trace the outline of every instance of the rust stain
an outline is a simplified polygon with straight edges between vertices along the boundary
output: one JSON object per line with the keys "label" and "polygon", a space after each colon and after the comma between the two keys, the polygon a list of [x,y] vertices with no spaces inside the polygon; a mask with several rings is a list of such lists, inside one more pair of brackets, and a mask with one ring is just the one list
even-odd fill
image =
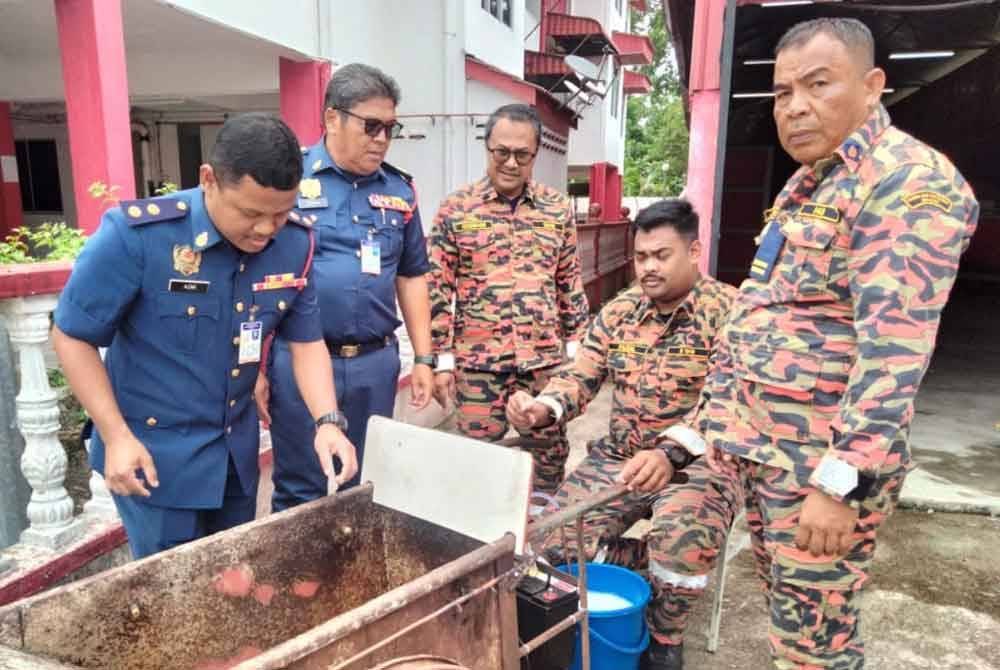
{"label": "rust stain", "polygon": [[320,585],[318,581],[312,580],[298,579],[294,581],[292,588],[292,592],[296,597],[308,599],[314,597]]}
{"label": "rust stain", "polygon": [[248,564],[238,564],[224,569],[213,577],[212,583],[215,590],[225,596],[242,598],[250,595],[254,585],[254,572]]}
{"label": "rust stain", "polygon": [[265,606],[269,606],[276,592],[275,587],[269,584],[262,583],[256,585],[253,591],[253,597],[260,603]]}

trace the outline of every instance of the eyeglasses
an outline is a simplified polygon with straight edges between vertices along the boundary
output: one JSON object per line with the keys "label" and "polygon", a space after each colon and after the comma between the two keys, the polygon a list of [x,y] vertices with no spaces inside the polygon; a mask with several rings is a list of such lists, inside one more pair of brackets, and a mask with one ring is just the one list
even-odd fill
{"label": "eyeglasses", "polygon": [[347,110],[337,108],[333,108],[342,113],[362,121],[364,125],[364,131],[366,135],[374,138],[385,131],[388,138],[393,139],[400,137],[404,126],[396,120],[388,122],[384,122],[379,119],[362,117]]}
{"label": "eyeglasses", "polygon": [[519,166],[527,166],[533,159],[537,153],[522,149],[513,151],[506,147],[497,147],[491,148],[487,146],[487,149],[491,154],[495,162],[501,165],[507,163],[512,155]]}

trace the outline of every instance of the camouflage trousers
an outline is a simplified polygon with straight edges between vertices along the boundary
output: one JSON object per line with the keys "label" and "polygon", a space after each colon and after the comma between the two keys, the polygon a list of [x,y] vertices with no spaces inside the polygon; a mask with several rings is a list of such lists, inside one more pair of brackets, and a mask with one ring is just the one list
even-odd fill
{"label": "camouflage trousers", "polygon": [[[523,372],[495,372],[464,369],[456,373],[457,415],[457,428],[463,435],[480,440],[493,442],[502,439],[507,433],[509,426],[506,416],[506,407],[510,397],[516,391],[524,391],[533,396],[542,391],[557,367],[550,367]],[[548,448],[531,450],[534,463],[533,491],[551,494],[557,490],[564,477],[569,448],[564,421],[551,426],[528,432],[525,437],[549,444]]]}
{"label": "camouflage trousers", "polygon": [[[660,491],[649,494],[630,494],[589,512],[584,516],[584,549],[587,560],[619,565],[647,573],[654,594],[645,615],[651,632],[660,643],[681,645],[685,628],[694,603],[702,595],[741,500],[738,479],[713,474],[702,459],[684,469],[689,481],[682,484],[672,483]],[[544,513],[550,513],[617,483],[617,478],[628,459],[608,447],[605,438],[593,445],[587,457],[570,475]],[[575,560],[577,549],[575,522],[550,534],[536,550],[554,565]],[[638,520],[651,517],[652,528],[642,540],[621,537]]]}
{"label": "camouflage trousers", "polygon": [[857,670],[864,667],[864,648],[858,632],[859,613],[857,594],[869,578],[868,572],[875,549],[877,528],[894,509],[902,484],[902,477],[886,480],[876,495],[862,502],[854,535],[854,545],[844,557],[815,557],[794,547],[803,501],[813,490],[802,475],[740,458],[739,469],[746,500],[747,517],[758,575],[762,581],[770,612],[769,644],[775,667],[781,670]]}

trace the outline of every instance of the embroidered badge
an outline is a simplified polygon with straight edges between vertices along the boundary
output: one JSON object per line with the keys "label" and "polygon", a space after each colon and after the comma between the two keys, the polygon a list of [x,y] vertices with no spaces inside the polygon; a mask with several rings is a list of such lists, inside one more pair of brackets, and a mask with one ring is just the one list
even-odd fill
{"label": "embroidered badge", "polygon": [[808,202],[802,204],[798,211],[798,215],[805,218],[810,218],[817,219],[832,223],[836,223],[840,221],[841,217],[840,211],[833,206],[816,203]]}
{"label": "embroidered badge", "polygon": [[305,178],[300,181],[300,186],[299,190],[303,198],[310,200],[314,200],[322,196],[322,192],[320,180],[315,178]]}
{"label": "embroidered badge", "polygon": [[293,273],[275,275],[265,275],[263,282],[256,282],[251,285],[254,292],[283,289],[288,288],[302,288],[307,285],[308,279],[304,277],[296,278]]}
{"label": "embroidered badge", "polygon": [[208,236],[207,232],[201,232],[196,236],[195,241],[195,245],[200,248],[205,246],[208,241]]}
{"label": "embroidered badge", "polygon": [[199,273],[201,258],[201,253],[194,251],[189,245],[174,245],[173,250],[173,256],[174,270],[185,276],[189,276]]}
{"label": "embroidered badge", "polygon": [[368,199],[371,206],[378,209],[388,209],[408,213],[411,211],[411,207],[407,201],[400,197],[374,193],[369,195]]}
{"label": "embroidered badge", "polygon": [[922,207],[935,207],[941,209],[944,213],[949,213],[953,205],[951,199],[939,193],[928,191],[920,191],[903,196],[902,198],[907,207],[912,210]]}

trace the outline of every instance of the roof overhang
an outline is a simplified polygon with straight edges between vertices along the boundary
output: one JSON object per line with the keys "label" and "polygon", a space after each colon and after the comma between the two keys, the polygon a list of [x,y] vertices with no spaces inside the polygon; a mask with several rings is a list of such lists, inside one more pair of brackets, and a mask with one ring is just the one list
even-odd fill
{"label": "roof overhang", "polygon": [[646,94],[652,91],[652,85],[649,79],[644,75],[638,72],[629,71],[625,71],[623,83],[625,95],[635,95]]}
{"label": "roof overhang", "polygon": [[570,109],[563,107],[561,102],[542,87],[514,76],[490,65],[470,55],[466,55],[465,62],[466,79],[480,82],[502,91],[523,102],[535,107],[543,123],[550,129],[568,137],[569,130],[577,127],[576,117]]}
{"label": "roof overhang", "polygon": [[649,65],[653,63],[654,53],[652,42],[647,36],[617,31],[613,31],[612,40],[619,54],[619,62],[624,65]]}

